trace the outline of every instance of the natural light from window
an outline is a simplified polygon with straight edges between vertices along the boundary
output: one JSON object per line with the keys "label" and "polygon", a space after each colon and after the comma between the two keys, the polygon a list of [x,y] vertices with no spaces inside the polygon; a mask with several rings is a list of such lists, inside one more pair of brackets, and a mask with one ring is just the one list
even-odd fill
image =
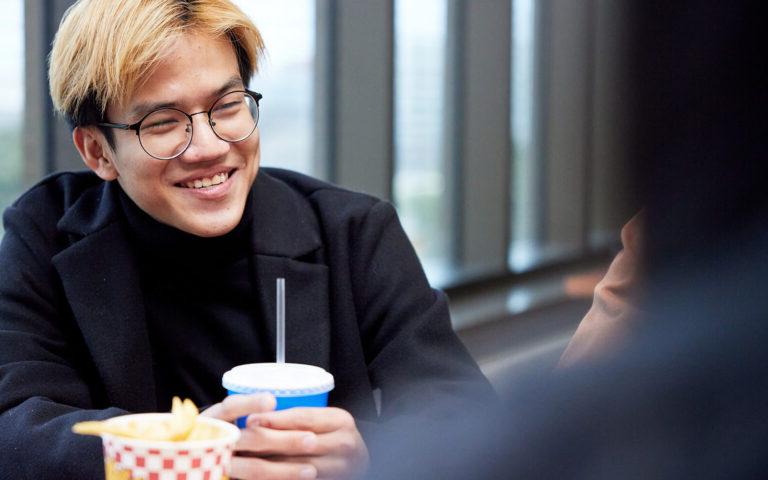
{"label": "natural light from window", "polygon": [[443,0],[395,0],[395,154],[394,197],[403,226],[413,243],[431,282],[441,285],[450,268],[449,250],[450,235],[447,224],[446,185],[444,143],[443,133],[447,2]]}
{"label": "natural light from window", "polygon": [[261,165],[286,168],[310,174],[315,173],[316,155],[312,152],[313,126],[313,87],[315,48],[315,0],[286,0],[278,2],[271,0],[235,0],[236,4],[252,19],[261,33],[266,46],[266,55],[259,72],[251,82],[251,88],[264,95],[260,108],[259,130],[261,138]]}
{"label": "natural light from window", "polygon": [[23,86],[23,67],[24,63],[23,48],[23,1],[9,1],[3,3],[3,13],[0,17],[0,64],[0,153],[0,210],[4,210],[19,194],[23,185],[22,140],[20,128],[23,120],[24,91]]}

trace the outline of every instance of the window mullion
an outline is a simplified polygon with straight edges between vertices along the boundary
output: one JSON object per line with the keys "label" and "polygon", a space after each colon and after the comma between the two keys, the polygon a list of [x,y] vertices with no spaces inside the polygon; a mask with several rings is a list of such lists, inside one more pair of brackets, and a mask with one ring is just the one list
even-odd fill
{"label": "window mullion", "polygon": [[341,185],[387,199],[392,199],[393,146],[393,0],[334,0],[331,9],[335,29],[331,44],[334,70],[330,75],[333,81],[333,87],[326,86],[334,124],[328,132],[334,138],[327,140],[327,161],[333,164],[333,180]]}
{"label": "window mullion", "polygon": [[457,1],[453,7],[463,9],[462,33],[464,50],[460,54],[461,96],[453,100],[461,103],[460,142],[459,165],[456,170],[461,202],[460,224],[457,225],[460,242],[460,268],[468,273],[494,274],[506,271],[510,216],[510,89],[511,7],[510,2]]}

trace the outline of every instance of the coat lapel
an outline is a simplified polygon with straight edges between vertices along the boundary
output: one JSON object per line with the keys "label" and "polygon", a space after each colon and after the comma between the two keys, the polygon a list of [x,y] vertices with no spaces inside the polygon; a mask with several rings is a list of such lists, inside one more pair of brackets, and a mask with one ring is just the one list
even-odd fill
{"label": "coat lapel", "polygon": [[330,363],[330,317],[328,268],[322,262],[322,243],[316,218],[306,199],[262,170],[257,177],[252,199],[254,216],[252,237],[254,250],[253,263],[255,282],[261,308],[260,312],[263,323],[263,332],[267,335],[271,358],[275,359],[276,323],[276,278],[285,277],[286,289],[286,361],[316,365],[329,370]]}
{"label": "coat lapel", "polygon": [[53,263],[61,278],[64,290],[112,405],[135,412],[155,410],[156,406],[151,350],[146,324],[144,307],[135,260],[122,225],[114,220],[116,198],[109,192],[114,188],[106,184],[102,188],[89,192],[78,201],[61,221],[60,228],[74,235],[86,235],[53,258]]}
{"label": "coat lapel", "polygon": [[328,268],[322,265],[316,265],[286,258],[255,255],[253,264],[255,271],[256,283],[264,326],[263,330],[269,339],[271,359],[275,359],[276,345],[276,278],[285,277],[286,291],[286,362],[302,363],[320,366],[328,371],[330,364],[330,320],[328,298]]}

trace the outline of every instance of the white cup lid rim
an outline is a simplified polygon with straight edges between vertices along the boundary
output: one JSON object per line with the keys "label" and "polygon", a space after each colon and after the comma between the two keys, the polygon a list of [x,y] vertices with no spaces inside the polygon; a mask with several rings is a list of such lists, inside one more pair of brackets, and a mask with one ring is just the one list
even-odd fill
{"label": "white cup lid rim", "polygon": [[280,396],[301,396],[318,394],[328,392],[334,388],[334,380],[332,374],[319,367],[305,364],[287,363],[282,364],[272,363],[251,363],[237,366],[225,373],[222,378],[222,386],[230,391],[240,393],[253,393],[268,392]]}

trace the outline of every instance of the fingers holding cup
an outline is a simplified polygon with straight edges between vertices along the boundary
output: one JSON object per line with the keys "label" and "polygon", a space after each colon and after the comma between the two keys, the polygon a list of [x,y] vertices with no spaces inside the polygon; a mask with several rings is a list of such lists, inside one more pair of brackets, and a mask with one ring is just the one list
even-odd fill
{"label": "fingers holding cup", "polygon": [[232,422],[238,419],[255,413],[258,414],[274,410],[276,403],[274,396],[268,393],[253,394],[231,395],[226,397],[220,402],[213,405],[201,413],[201,415],[226,421]]}

